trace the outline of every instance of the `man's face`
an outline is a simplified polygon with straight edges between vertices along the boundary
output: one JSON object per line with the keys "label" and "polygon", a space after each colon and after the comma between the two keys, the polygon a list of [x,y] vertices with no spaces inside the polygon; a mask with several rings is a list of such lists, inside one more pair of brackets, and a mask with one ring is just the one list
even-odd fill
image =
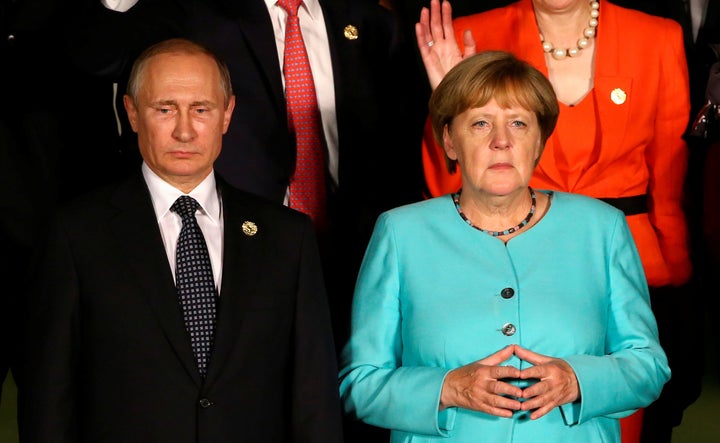
{"label": "man's face", "polygon": [[221,151],[222,137],[227,130],[234,107],[234,96],[225,109],[223,91],[221,87],[219,70],[213,59],[203,54],[173,54],[159,54],[148,60],[136,103],[125,95],[124,102],[133,130],[137,132],[140,152],[145,162],[156,174],[175,187],[188,193],[212,171],[213,164]]}

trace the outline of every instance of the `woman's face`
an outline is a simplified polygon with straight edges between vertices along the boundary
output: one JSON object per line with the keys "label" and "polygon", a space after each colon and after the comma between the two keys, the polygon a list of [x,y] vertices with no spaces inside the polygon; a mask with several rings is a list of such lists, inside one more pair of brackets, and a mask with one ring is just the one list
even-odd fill
{"label": "woman's face", "polygon": [[506,195],[518,189],[527,187],[542,150],[540,130],[535,113],[518,106],[507,108],[500,107],[494,98],[482,107],[468,109],[454,118],[450,125],[446,126],[443,134],[446,153],[450,159],[457,160],[462,174],[463,190],[471,192],[478,191],[495,195]]}

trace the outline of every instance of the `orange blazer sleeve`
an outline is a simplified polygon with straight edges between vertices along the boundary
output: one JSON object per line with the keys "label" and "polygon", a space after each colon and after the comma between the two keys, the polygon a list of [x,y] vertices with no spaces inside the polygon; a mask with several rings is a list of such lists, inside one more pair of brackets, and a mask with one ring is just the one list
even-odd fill
{"label": "orange blazer sleeve", "polygon": [[657,45],[664,49],[658,68],[662,77],[658,91],[658,103],[664,104],[653,109],[656,114],[654,136],[647,147],[646,156],[649,173],[649,215],[651,223],[655,228],[663,255],[674,286],[685,283],[690,277],[692,271],[688,251],[688,230],[684,211],[682,206],[688,158],[687,146],[683,138],[690,116],[689,89],[689,77],[683,43],[682,28],[676,23],[668,19],[665,33],[657,36]]}

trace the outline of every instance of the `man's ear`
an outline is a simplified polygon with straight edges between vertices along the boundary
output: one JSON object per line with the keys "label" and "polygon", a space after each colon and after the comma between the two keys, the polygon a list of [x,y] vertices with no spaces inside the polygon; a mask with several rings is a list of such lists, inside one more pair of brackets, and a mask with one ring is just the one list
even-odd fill
{"label": "man's ear", "polygon": [[138,111],[133,100],[129,95],[125,94],[123,97],[123,103],[130,123],[133,131],[137,133],[137,127]]}
{"label": "man's ear", "polygon": [[228,130],[232,115],[235,105],[235,95],[232,95],[228,101],[228,105],[224,112],[223,131],[224,135]]}

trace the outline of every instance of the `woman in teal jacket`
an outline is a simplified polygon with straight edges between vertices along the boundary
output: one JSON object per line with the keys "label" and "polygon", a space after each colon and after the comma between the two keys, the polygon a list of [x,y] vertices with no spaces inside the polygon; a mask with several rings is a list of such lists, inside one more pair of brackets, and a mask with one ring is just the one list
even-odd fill
{"label": "woman in teal jacket", "polygon": [[619,419],[654,401],[671,374],[660,345],[641,263],[623,213],[598,200],[580,195],[534,190],[527,185],[558,117],[558,105],[551,85],[539,71],[506,52],[487,51],[463,61],[447,74],[430,99],[430,114],[435,136],[443,147],[449,164],[458,163],[464,181],[461,192],[398,208],[380,215],[359,275],[353,305],[351,337],[341,356],[340,391],[346,413],[369,424],[391,429],[391,442],[549,442],[566,443],[620,442]]}

